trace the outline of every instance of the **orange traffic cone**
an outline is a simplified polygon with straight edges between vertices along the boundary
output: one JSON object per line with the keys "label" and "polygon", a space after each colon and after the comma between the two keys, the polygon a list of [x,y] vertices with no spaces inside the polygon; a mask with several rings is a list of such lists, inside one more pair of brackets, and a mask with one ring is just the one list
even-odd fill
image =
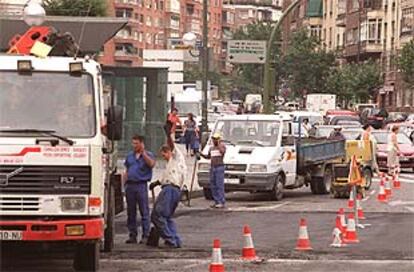
{"label": "orange traffic cone", "polygon": [[386,177],[385,179],[384,188],[385,193],[388,199],[389,198],[390,198],[392,194],[391,183],[390,178]]}
{"label": "orange traffic cone", "polygon": [[342,247],[346,245],[344,244],[341,235],[342,237],[342,233],[340,229],[336,227],[335,227],[332,234],[333,236],[333,241],[330,246],[333,247]]}
{"label": "orange traffic cone", "polygon": [[349,208],[353,208],[354,206],[355,199],[353,189],[351,186],[350,190],[350,194],[348,202],[348,206]]}
{"label": "orange traffic cone", "polygon": [[342,225],[341,220],[341,216],[338,214],[335,221],[335,228],[337,228],[342,232],[340,233],[344,233],[345,232],[345,228]]}
{"label": "orange traffic cone", "polygon": [[345,213],[343,208],[340,208],[338,212],[339,216],[340,216],[340,220],[342,228],[339,229],[344,233],[345,233],[347,225],[346,220]]}
{"label": "orange traffic cone", "polygon": [[379,193],[377,197],[378,201],[383,202],[387,202],[387,197],[385,193],[384,186],[384,182],[385,181],[381,180],[380,185]]}
{"label": "orange traffic cone", "polygon": [[357,196],[356,205],[357,209],[357,213],[358,219],[362,220],[365,219],[366,219],[364,215],[364,214],[361,203],[362,197],[359,193]]}
{"label": "orange traffic cone", "polygon": [[344,239],[345,244],[346,243],[359,243],[359,241],[357,237],[355,220],[354,218],[354,214],[352,213],[350,213],[348,217],[348,222],[346,231]]}
{"label": "orange traffic cone", "polygon": [[393,180],[393,188],[395,189],[399,189],[401,188],[401,184],[399,179],[399,175],[397,171],[397,174],[394,175]]}
{"label": "orange traffic cone", "polygon": [[222,259],[222,257],[220,245],[220,241],[219,239],[215,239],[213,243],[212,257],[212,261],[209,267],[209,272],[223,272],[225,271],[224,266]]}
{"label": "orange traffic cone", "polygon": [[244,244],[242,252],[242,259],[245,260],[253,260],[257,259],[252,237],[250,227],[246,225],[245,227],[244,225],[244,235],[243,233],[244,239]]}
{"label": "orange traffic cone", "polygon": [[311,247],[306,224],[306,220],[302,218],[300,221],[299,234],[298,240],[297,243],[296,250],[312,250],[312,247]]}

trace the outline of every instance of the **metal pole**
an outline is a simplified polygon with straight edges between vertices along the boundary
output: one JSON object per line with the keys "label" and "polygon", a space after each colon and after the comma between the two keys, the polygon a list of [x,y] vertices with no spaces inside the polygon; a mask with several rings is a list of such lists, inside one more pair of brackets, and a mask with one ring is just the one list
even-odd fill
{"label": "metal pole", "polygon": [[203,0],[203,35],[202,58],[202,68],[203,72],[202,85],[203,96],[202,111],[202,121],[201,134],[208,131],[207,122],[207,115],[208,93],[208,73],[209,67],[208,32],[208,0]]}
{"label": "metal pole", "polygon": [[361,0],[359,1],[358,18],[358,41],[357,58],[357,62],[359,65],[360,61],[361,45],[361,23],[362,17],[361,19],[362,7],[362,2]]}
{"label": "metal pole", "polygon": [[271,48],[277,32],[282,23],[285,18],[302,0],[296,0],[291,3],[281,16],[280,19],[275,25],[272,30],[271,34],[267,43],[266,58],[264,66],[264,90],[263,94],[264,108],[264,112],[270,114],[270,103],[269,99],[272,88],[272,82],[271,77],[276,75],[271,73]]}

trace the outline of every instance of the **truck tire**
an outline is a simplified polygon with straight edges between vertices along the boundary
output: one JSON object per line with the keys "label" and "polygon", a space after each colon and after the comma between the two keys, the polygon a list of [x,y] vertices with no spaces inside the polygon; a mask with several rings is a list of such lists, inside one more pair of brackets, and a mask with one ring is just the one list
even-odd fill
{"label": "truck tire", "polygon": [[369,190],[372,184],[372,180],[373,176],[372,172],[369,168],[365,168],[363,171],[363,177],[365,178],[366,184],[365,189],[368,190]]}
{"label": "truck tire", "polygon": [[206,200],[213,200],[213,198],[212,193],[210,188],[203,188],[203,193]]}
{"label": "truck tire", "polygon": [[283,199],[283,192],[284,182],[284,178],[283,176],[279,174],[275,179],[274,187],[272,191],[271,190],[271,195],[270,195],[272,200],[279,201]]}
{"label": "truck tire", "polygon": [[310,183],[311,191],[314,194],[327,194],[331,192],[332,185],[333,175],[332,169],[330,167],[326,167],[324,172],[324,176],[322,177],[313,178]]}
{"label": "truck tire", "polygon": [[87,243],[80,243],[76,246],[73,265],[75,270],[78,271],[98,271],[99,269],[99,257],[100,259],[99,250],[99,244],[98,240],[93,242]]}
{"label": "truck tire", "polygon": [[111,186],[109,194],[108,213],[106,217],[106,227],[104,232],[103,251],[106,252],[111,252],[114,246],[115,226],[115,192],[113,187]]}

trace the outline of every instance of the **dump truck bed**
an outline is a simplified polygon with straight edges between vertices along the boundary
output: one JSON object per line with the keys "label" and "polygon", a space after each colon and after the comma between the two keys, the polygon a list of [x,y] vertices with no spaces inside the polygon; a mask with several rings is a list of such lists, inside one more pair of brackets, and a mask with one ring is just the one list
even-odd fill
{"label": "dump truck bed", "polygon": [[338,161],[346,159],[345,144],[345,140],[336,140],[318,139],[308,140],[302,139],[303,141],[298,142],[297,145],[298,156],[297,161],[297,170],[303,170],[311,166],[319,165],[328,161]]}

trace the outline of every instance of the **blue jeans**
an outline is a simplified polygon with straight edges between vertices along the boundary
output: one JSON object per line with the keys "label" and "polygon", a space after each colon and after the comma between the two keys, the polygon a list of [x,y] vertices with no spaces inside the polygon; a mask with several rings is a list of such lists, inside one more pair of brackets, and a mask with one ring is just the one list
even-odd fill
{"label": "blue jeans", "polygon": [[136,238],[138,233],[137,212],[137,205],[138,205],[141,217],[142,225],[142,237],[148,237],[150,229],[149,207],[148,192],[148,187],[147,182],[135,182],[127,181],[125,190],[127,205],[127,216],[128,214],[127,223],[130,237]]}
{"label": "blue jeans", "polygon": [[225,170],[224,166],[218,166],[216,167],[211,167],[210,172],[210,187],[212,194],[214,200],[216,204],[225,204],[225,200],[224,181],[224,170]]}
{"label": "blue jeans", "polygon": [[163,239],[176,246],[181,246],[181,240],[177,233],[176,225],[172,218],[181,198],[181,193],[179,189],[171,185],[164,185],[162,189],[158,196],[153,210],[151,216],[151,220],[154,225]]}

